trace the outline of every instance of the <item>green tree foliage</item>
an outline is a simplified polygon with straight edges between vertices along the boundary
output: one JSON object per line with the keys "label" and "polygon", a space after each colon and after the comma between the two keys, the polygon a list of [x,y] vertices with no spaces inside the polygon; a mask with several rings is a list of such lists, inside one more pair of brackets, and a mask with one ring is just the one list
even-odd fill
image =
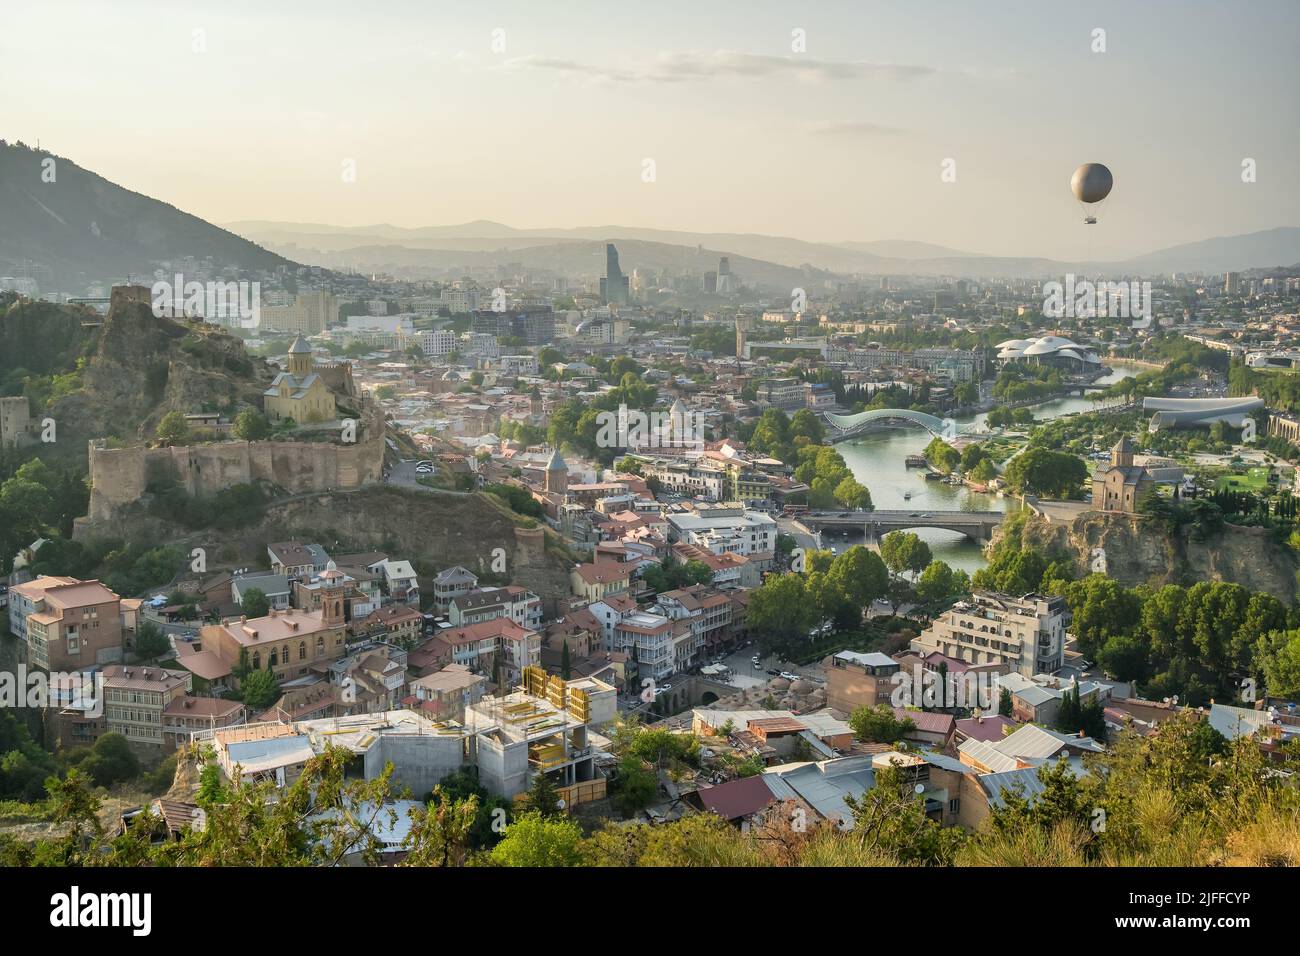
{"label": "green tree foliage", "polygon": [[238,438],[249,441],[262,441],[272,433],[270,424],[264,415],[255,409],[249,408],[243,410],[236,416],[233,426],[233,431]]}
{"label": "green tree foliage", "polygon": [[933,560],[925,569],[916,583],[916,591],[918,599],[927,603],[939,603],[953,599],[969,592],[971,584],[969,577],[964,571],[955,571],[941,560]]}
{"label": "green tree foliage", "polygon": [[957,469],[961,461],[961,453],[942,438],[935,436],[926,447],[923,453],[928,463],[937,470],[947,474]]}
{"label": "green tree foliage", "polygon": [[190,430],[184,415],[178,411],[172,411],[164,415],[156,427],[155,436],[160,443],[171,445],[185,444],[190,439]]}
{"label": "green tree foliage", "polygon": [[1076,497],[1088,475],[1087,467],[1082,460],[1072,455],[1031,447],[1011,460],[1003,472],[1003,477],[1016,493],[1024,493],[1056,498],[1067,498]]}
{"label": "green tree foliage", "polygon": [[914,532],[896,531],[885,535],[880,544],[880,556],[891,572],[898,575],[908,571],[915,575],[921,573],[933,560],[929,547]]}
{"label": "green tree foliage", "polygon": [[897,717],[892,708],[884,704],[873,706],[863,706],[852,712],[848,721],[858,739],[866,742],[885,743],[892,744],[902,740],[917,727],[910,717]]}
{"label": "green tree foliage", "polygon": [[489,860],[493,865],[512,867],[567,867],[579,865],[582,861],[582,832],[577,824],[564,817],[547,817],[533,810],[518,815],[507,827],[504,837],[489,853]]}
{"label": "green tree foliage", "polygon": [[154,659],[162,656],[171,649],[170,641],[159,626],[151,621],[144,621],[137,629],[135,639],[135,653],[139,659]]}
{"label": "green tree foliage", "polygon": [[562,815],[564,811],[559,805],[560,797],[556,788],[547,774],[540,772],[536,772],[533,777],[525,801],[526,810],[536,813],[543,817],[551,817]]}
{"label": "green tree foliage", "polygon": [[245,615],[250,618],[257,618],[266,616],[270,609],[270,603],[266,594],[261,589],[253,587],[243,592],[242,597],[242,607]]}
{"label": "green tree foliage", "polygon": [[504,501],[514,511],[519,514],[534,518],[541,518],[544,513],[540,504],[523,488],[515,485],[501,484],[494,484],[485,485],[485,491],[496,496]]}
{"label": "green tree foliage", "polygon": [[106,787],[135,778],[140,772],[140,764],[124,735],[111,731],[101,736],[78,763],[78,768],[99,786]]}
{"label": "green tree foliage", "polygon": [[279,684],[272,671],[263,669],[251,671],[241,682],[240,688],[244,704],[252,711],[262,711],[273,705],[280,696]]}

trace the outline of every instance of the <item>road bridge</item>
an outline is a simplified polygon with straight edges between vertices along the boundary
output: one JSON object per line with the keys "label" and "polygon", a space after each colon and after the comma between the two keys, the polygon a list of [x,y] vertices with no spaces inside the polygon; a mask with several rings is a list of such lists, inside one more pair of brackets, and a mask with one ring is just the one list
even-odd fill
{"label": "road bridge", "polygon": [[832,530],[844,530],[861,531],[867,543],[877,543],[882,536],[893,531],[923,528],[937,528],[958,532],[979,543],[989,542],[995,529],[1000,526],[1006,513],[993,511],[926,511],[878,510],[874,511],[824,512],[816,511],[800,516],[799,522],[813,531]]}

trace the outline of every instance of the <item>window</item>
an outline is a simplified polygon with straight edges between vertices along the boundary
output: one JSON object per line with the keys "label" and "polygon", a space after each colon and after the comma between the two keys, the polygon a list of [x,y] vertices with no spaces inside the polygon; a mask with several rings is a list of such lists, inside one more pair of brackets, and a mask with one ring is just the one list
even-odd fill
{"label": "window", "polygon": [[301,641],[299,645],[299,660],[301,661],[306,659],[307,655],[307,646],[305,641]]}

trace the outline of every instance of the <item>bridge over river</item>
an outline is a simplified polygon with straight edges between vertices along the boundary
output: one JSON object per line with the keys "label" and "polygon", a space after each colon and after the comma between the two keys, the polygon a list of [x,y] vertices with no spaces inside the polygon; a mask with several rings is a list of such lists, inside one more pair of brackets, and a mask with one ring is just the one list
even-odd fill
{"label": "bridge over river", "polygon": [[959,532],[977,543],[987,542],[1006,517],[1005,513],[994,511],[879,510],[841,512],[815,511],[799,516],[798,522],[812,531],[831,530],[861,531],[867,544],[877,544],[882,536],[893,531],[923,528],[937,528]]}

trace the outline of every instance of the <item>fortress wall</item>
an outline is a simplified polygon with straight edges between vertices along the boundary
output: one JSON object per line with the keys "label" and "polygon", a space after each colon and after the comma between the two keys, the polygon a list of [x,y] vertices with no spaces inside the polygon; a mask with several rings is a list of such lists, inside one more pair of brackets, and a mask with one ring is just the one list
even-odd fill
{"label": "fortress wall", "polygon": [[144,494],[147,480],[146,458],[147,450],[143,448],[105,448],[92,441],[89,447],[88,456],[91,490],[88,513],[92,519],[106,519],[110,517],[116,509],[133,503]]}
{"label": "fortress wall", "polygon": [[292,493],[331,489],[353,489],[381,480],[384,445],[382,421],[371,420],[358,443],[344,445],[327,442],[250,442],[239,440],[212,444],[151,449],[141,448],[108,449],[92,442],[89,449],[89,463],[92,486],[88,512],[90,519],[110,519],[117,510],[136,501],[144,494],[151,462],[170,462],[175,467],[182,485],[191,496],[209,496],[233,485],[261,480],[271,482]]}

